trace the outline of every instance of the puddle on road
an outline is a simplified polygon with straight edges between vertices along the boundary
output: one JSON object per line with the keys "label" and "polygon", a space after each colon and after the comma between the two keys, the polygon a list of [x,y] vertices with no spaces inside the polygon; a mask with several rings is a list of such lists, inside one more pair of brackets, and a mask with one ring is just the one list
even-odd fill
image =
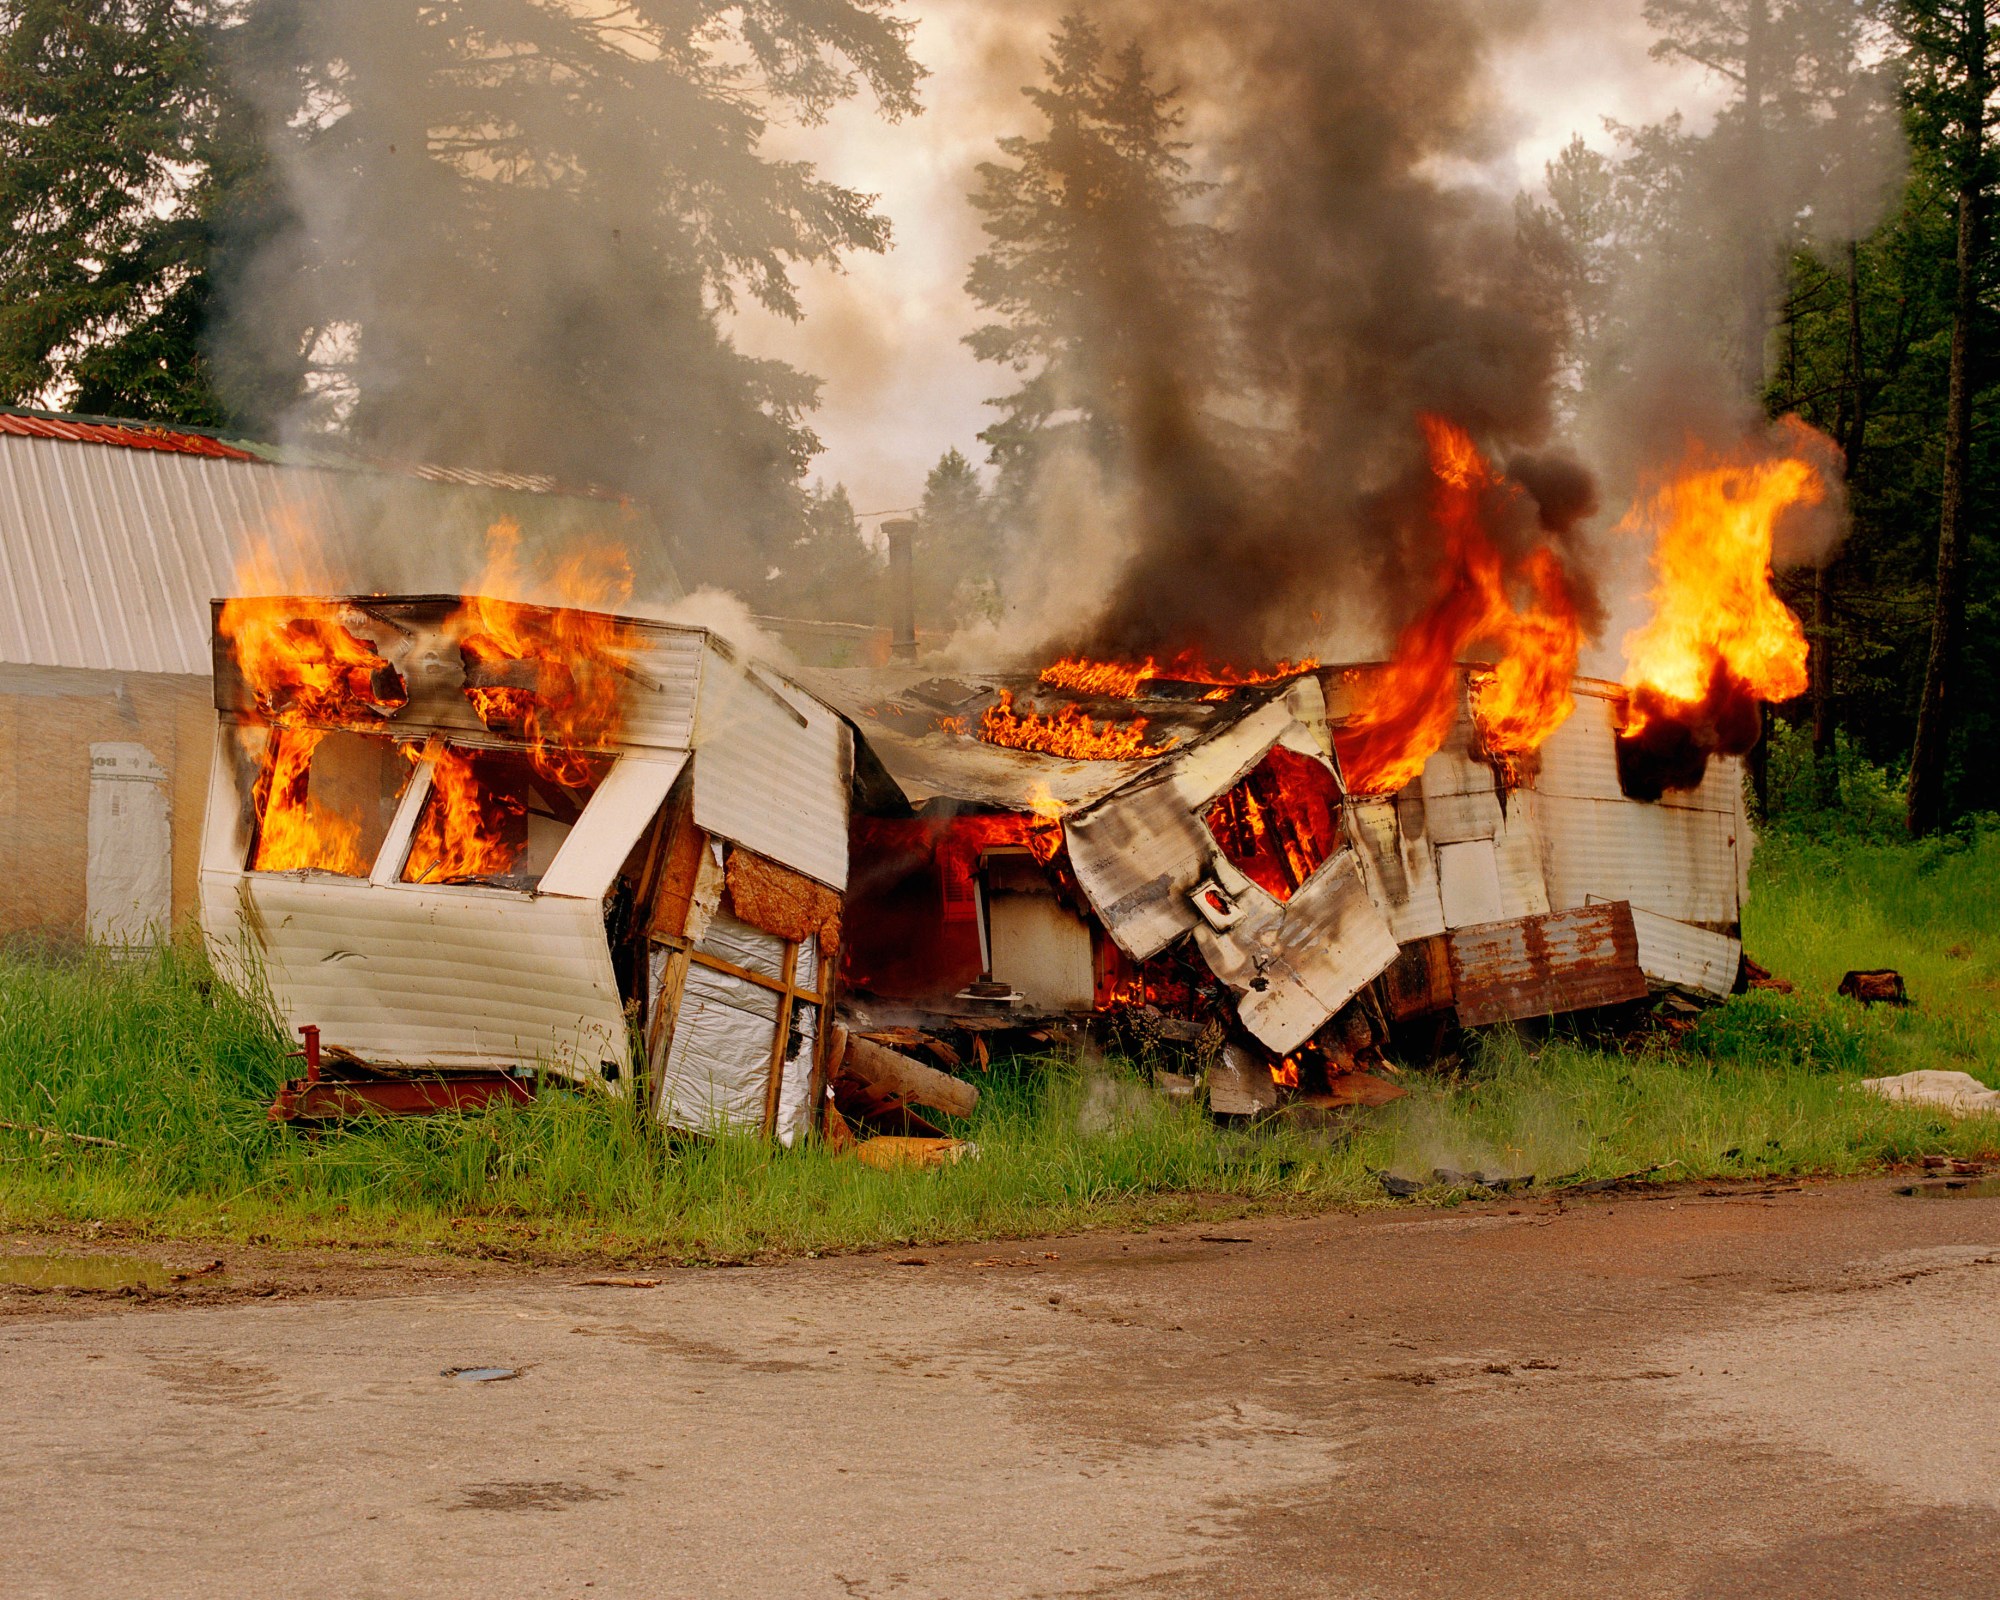
{"label": "puddle on road", "polygon": [[34,1289],[68,1289],[114,1291],[129,1288],[163,1289],[171,1282],[168,1268],[159,1262],[138,1258],[107,1255],[0,1255],[0,1286],[16,1286]]}
{"label": "puddle on road", "polygon": [[1968,1179],[1926,1183],[1899,1188],[1895,1191],[1897,1195],[1924,1198],[2000,1198],[2000,1176],[1976,1180]]}

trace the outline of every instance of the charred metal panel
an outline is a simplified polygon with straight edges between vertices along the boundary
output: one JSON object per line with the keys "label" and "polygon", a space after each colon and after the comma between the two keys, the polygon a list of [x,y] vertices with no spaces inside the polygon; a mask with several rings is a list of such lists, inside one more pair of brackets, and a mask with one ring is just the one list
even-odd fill
{"label": "charred metal panel", "polygon": [[1349,797],[1344,813],[1348,834],[1357,851],[1364,880],[1398,942],[1406,944],[1445,932],[1435,856],[1426,832],[1425,803],[1419,794],[1408,790],[1396,797]]}
{"label": "charred metal panel", "polygon": [[1195,929],[1196,942],[1209,966],[1239,997],[1239,1014],[1246,1028],[1270,1049],[1286,1055],[1312,1036],[1328,1019],[1398,958],[1396,941],[1364,885],[1355,852],[1343,849],[1284,905],[1254,888],[1241,897],[1248,914],[1224,931],[1202,924]]}
{"label": "charred metal panel", "polygon": [[[1574,713],[1554,731],[1538,752],[1539,770],[1534,785],[1541,794],[1624,801],[1616,766],[1617,691],[1611,687],[1577,686]],[[1669,792],[1652,804],[1667,808],[1734,814],[1741,804],[1743,765],[1740,757],[1711,758],[1700,785],[1692,791]]]}
{"label": "charred metal panel", "polygon": [[1646,976],[1658,983],[1722,997],[1732,992],[1741,962],[1741,941],[1735,937],[1684,923],[1634,907],[1632,914],[1638,940],[1639,963]]}
{"label": "charred metal panel", "polygon": [[1452,1009],[1454,998],[1448,937],[1441,934],[1404,944],[1395,962],[1381,975],[1380,986],[1385,1011],[1391,1021],[1403,1021]]}
{"label": "charred metal panel", "polygon": [[1417,784],[1424,801],[1427,828],[1433,844],[1439,846],[1470,840],[1493,838],[1502,823],[1501,806],[1491,769],[1468,754],[1469,722],[1463,714],[1445,745],[1427,760]]}
{"label": "charred metal panel", "polygon": [[1188,895],[1209,872],[1215,853],[1213,841],[1173,784],[1162,775],[1123,791],[1093,810],[1066,818],[1064,828],[1070,859],[1083,890],[1118,947],[1135,960],[1147,960],[1199,922]]}
{"label": "charred metal panel", "polygon": [[1620,902],[1460,929],[1449,935],[1449,956],[1459,1022],[1465,1026],[1560,1013],[1643,998],[1648,986],[1638,958],[1638,940],[1630,907]]}

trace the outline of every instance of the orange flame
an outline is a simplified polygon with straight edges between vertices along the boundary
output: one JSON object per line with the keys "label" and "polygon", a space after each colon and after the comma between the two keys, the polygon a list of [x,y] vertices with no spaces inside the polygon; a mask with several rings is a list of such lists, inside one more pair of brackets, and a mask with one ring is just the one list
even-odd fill
{"label": "orange flame", "polygon": [[1318,668],[1318,659],[1282,660],[1267,669],[1246,669],[1208,663],[1197,651],[1183,651],[1163,666],[1152,655],[1138,663],[1100,661],[1082,657],[1064,657],[1042,669],[1038,680],[1049,687],[1110,698],[1129,699],[1142,697],[1148,684],[1157,681],[1216,686],[1204,698],[1223,699],[1233,687],[1279,682]]}
{"label": "orange flame", "polygon": [[[373,646],[350,630],[351,611],[323,601],[246,595],[225,601],[217,618],[217,632],[226,641],[256,708],[272,729],[257,752],[252,798],[257,824],[250,869],[261,871],[321,870],[359,877],[369,869],[360,852],[361,818],[358,810],[341,811],[312,796],[311,761],[330,727],[373,730],[408,702],[407,686],[399,673]],[[253,549],[238,576],[245,588],[278,588],[275,558],[267,546]]]}
{"label": "orange flame", "polygon": [[525,741],[537,771],[572,789],[588,781],[592,763],[583,753],[614,741],[622,724],[624,682],[640,645],[634,630],[618,619],[587,608],[624,602],[631,592],[631,572],[621,553],[605,549],[583,550],[564,559],[549,579],[563,606],[553,609],[493,597],[496,593],[519,592],[519,525],[503,521],[489,530],[489,561],[477,592],[468,596],[447,627],[458,640],[468,679],[466,695],[488,729]]}
{"label": "orange flame", "polygon": [[1294,1056],[1284,1058],[1281,1062],[1272,1064],[1269,1069],[1276,1085],[1280,1087],[1291,1088],[1298,1087],[1300,1078],[1298,1058]]}
{"label": "orange flame", "polygon": [[[1489,755],[1512,761],[1535,750],[1574,708],[1570,689],[1583,637],[1570,588],[1553,551],[1538,548],[1513,575],[1485,527],[1488,498],[1520,491],[1484,458],[1465,430],[1437,416],[1421,417],[1431,468],[1430,518],[1442,539],[1437,592],[1430,605],[1401,631],[1391,661],[1367,678],[1362,705],[1335,736],[1342,771],[1352,791],[1391,793],[1413,780],[1450,733],[1458,710],[1458,661],[1472,646],[1497,645],[1500,662],[1474,684],[1472,711]],[[1524,612],[1509,595],[1509,579],[1524,578],[1531,596]]]}
{"label": "orange flame", "polygon": [[1039,865],[1047,866],[1063,848],[1065,842],[1062,826],[1063,808],[1046,785],[1038,780],[1033,786],[1030,799],[1030,813],[1027,823],[1027,839],[1029,848]]}
{"label": "orange flame", "polygon": [[1051,715],[1015,711],[1012,692],[1002,690],[997,702],[982,714],[979,737],[991,744],[1077,759],[1118,760],[1150,758],[1164,753],[1177,743],[1172,737],[1159,744],[1147,743],[1147,720],[1141,717],[1123,725],[1110,721],[1098,722],[1072,704]]}
{"label": "orange flame", "polygon": [[352,876],[365,876],[370,865],[360,852],[361,820],[358,812],[344,814],[314,799],[310,792],[311,758],[327,734],[322,729],[272,729],[253,789],[253,802],[259,821],[250,870],[263,871],[320,870]]}
{"label": "orange flame", "polygon": [[1341,791],[1325,764],[1276,744],[1240,782],[1213,802],[1203,818],[1225,856],[1243,873],[1281,902],[1289,899],[1334,853],[1340,844]]}
{"label": "orange flame", "polygon": [[1801,623],[1772,589],[1773,530],[1784,513],[1825,502],[1829,483],[1814,457],[1831,455],[1832,445],[1795,417],[1778,424],[1783,454],[1744,451],[1726,458],[1694,445],[1678,473],[1650,490],[1622,521],[1620,530],[1652,536],[1652,616],[1624,639],[1629,704],[1620,739],[1621,772],[1636,777],[1627,790],[1643,797],[1699,783],[1709,753],[1744,754],[1762,731],[1756,702],[1790,700],[1807,688],[1807,643]]}

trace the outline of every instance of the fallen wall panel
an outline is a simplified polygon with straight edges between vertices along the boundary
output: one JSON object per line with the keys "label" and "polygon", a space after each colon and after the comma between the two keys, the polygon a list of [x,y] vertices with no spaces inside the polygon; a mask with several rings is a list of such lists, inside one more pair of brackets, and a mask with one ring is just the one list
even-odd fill
{"label": "fallen wall panel", "polygon": [[1643,998],[1647,990],[1631,908],[1623,903],[1611,903],[1455,930],[1448,939],[1458,1021],[1465,1026],[1556,1014]]}

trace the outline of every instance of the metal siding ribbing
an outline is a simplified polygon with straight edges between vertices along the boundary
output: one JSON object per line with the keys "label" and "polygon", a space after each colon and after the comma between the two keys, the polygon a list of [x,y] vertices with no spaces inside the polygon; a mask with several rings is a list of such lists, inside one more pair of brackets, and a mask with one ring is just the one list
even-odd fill
{"label": "metal siding ribbing", "polygon": [[[285,466],[249,459],[0,430],[0,663],[206,676],[210,669],[210,599],[236,591],[238,562],[260,540],[297,557],[293,586],[322,592],[457,593],[473,583],[485,561],[484,530],[499,519],[515,520],[522,526],[527,569],[583,542],[620,542],[642,568],[640,592],[650,600],[679,594],[678,582],[622,506],[594,499],[472,488],[383,472]],[[546,602],[556,596],[524,592],[501,597]]]}
{"label": "metal siding ribbing", "polygon": [[377,1064],[417,1067],[483,1063],[528,1067],[540,1063],[595,1078],[599,1061],[626,1062],[626,1031],[600,909],[594,902],[512,895],[490,889],[430,890],[301,876],[204,872],[204,922],[212,947],[226,966],[235,952],[252,948],[289,1027],[318,1024],[327,1042]]}
{"label": "metal siding ribbing", "polygon": [[819,702],[760,668],[754,675],[712,647],[705,658],[695,734],[694,811],[698,826],[838,890],[845,888],[848,862],[847,805],[851,760],[846,724]]}
{"label": "metal siding ribbing", "polygon": [[1626,900],[1635,908],[1685,922],[1734,925],[1740,914],[1736,819],[1719,813],[1614,800],[1579,799],[1542,793],[1538,796],[1550,906],[1568,910],[1598,900]]}

